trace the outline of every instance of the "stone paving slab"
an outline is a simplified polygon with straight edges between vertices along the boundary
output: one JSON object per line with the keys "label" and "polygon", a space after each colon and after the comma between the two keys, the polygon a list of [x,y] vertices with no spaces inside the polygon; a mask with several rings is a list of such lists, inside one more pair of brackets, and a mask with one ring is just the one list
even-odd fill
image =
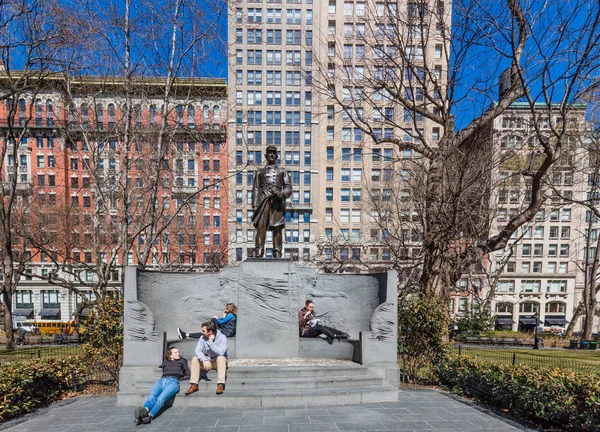
{"label": "stone paving slab", "polygon": [[498,432],[534,431],[507,417],[497,415],[471,402],[435,389],[409,389],[399,391],[399,402],[319,406],[302,406],[291,408],[259,408],[255,409],[225,408],[194,408],[174,407],[166,410],[148,425],[133,426],[133,407],[116,406],[116,397],[82,396],[60,402],[18,419],[0,424],[0,431],[21,432],[106,432],[118,431],[159,432],[369,432],[409,431],[451,432],[473,432],[477,431]]}

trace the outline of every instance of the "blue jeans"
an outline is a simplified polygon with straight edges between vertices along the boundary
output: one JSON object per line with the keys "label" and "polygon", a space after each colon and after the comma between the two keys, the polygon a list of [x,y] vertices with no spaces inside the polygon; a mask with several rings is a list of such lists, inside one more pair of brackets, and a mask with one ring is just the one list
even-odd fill
{"label": "blue jeans", "polygon": [[148,409],[153,418],[161,409],[166,401],[179,392],[180,387],[178,378],[172,377],[163,377],[154,384],[147,399],[144,404],[144,407]]}

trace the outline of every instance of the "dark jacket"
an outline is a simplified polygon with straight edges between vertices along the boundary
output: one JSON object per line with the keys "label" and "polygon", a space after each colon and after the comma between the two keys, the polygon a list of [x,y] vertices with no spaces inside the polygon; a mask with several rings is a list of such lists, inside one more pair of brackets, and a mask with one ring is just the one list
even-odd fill
{"label": "dark jacket", "polygon": [[316,314],[314,310],[313,308],[313,310],[307,318],[303,318],[308,311],[305,306],[304,308],[303,308],[299,311],[298,318],[299,328],[300,332],[300,336],[304,335],[304,334],[307,330],[311,328],[310,324],[308,323],[314,318]]}
{"label": "dark jacket", "polygon": [[175,377],[181,380],[186,380],[190,378],[190,371],[187,360],[182,357],[178,360],[164,360],[161,365],[163,372],[162,377]]}

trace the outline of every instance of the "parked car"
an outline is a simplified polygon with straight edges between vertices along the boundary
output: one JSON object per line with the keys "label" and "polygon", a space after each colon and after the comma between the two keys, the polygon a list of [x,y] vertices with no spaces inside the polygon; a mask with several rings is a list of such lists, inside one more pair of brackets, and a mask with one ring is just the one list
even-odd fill
{"label": "parked car", "polygon": [[28,321],[17,321],[13,322],[13,331],[20,331],[25,333],[38,334],[40,333],[40,331],[32,322]]}

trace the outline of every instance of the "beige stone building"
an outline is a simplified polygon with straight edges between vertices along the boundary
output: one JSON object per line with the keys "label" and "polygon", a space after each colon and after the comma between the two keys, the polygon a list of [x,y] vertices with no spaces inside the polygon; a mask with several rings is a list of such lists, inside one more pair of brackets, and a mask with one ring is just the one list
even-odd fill
{"label": "beige stone building", "polygon": [[[573,201],[587,201],[590,188],[588,178],[590,161],[585,117],[586,105],[578,105],[570,112],[566,126],[569,137],[547,180],[546,190],[549,198],[532,221],[524,226],[513,236],[514,240],[505,250],[493,253],[490,257],[492,271],[502,269],[495,283],[496,294],[493,298],[493,309],[500,327],[515,330],[532,330],[535,326],[537,313],[539,328],[559,332],[566,328],[580,299],[585,275],[583,268],[585,254],[589,215],[583,206],[575,205]],[[498,163],[493,179],[496,184],[491,206],[497,210],[492,224],[494,230],[501,230],[511,218],[522,210],[524,193],[527,187],[526,177],[520,173],[519,158],[529,154],[534,143],[533,123],[535,118],[543,131],[549,131],[551,122],[559,128],[563,125],[557,112],[551,119],[546,106],[536,106],[535,117],[529,104],[516,103],[493,122],[493,151]],[[581,323],[577,323],[576,329],[581,328]]]}
{"label": "beige stone building", "polygon": [[[428,2],[337,0],[314,3],[310,0],[264,1],[241,0],[231,3],[229,21],[229,84],[230,202],[229,223],[231,263],[253,255],[254,233],[250,222],[250,193],[254,172],[263,162],[264,147],[275,144],[280,150],[280,162],[290,172],[294,191],[289,200],[289,212],[284,243],[285,256],[338,271],[368,264],[384,265],[392,259],[390,249],[385,246],[385,232],[377,222],[379,215],[371,203],[391,201],[392,194],[402,194],[406,202],[410,201],[409,164],[420,156],[409,151],[399,152],[395,145],[381,143],[392,136],[406,140],[421,139],[435,142],[443,131],[413,111],[390,101],[383,89],[383,82],[399,84],[414,104],[426,103],[424,94],[432,93],[431,79],[443,86],[447,66],[445,34],[449,27],[451,2],[435,1]],[[373,128],[377,144],[364,131]],[[407,205],[406,217],[409,221],[413,212]]]}

